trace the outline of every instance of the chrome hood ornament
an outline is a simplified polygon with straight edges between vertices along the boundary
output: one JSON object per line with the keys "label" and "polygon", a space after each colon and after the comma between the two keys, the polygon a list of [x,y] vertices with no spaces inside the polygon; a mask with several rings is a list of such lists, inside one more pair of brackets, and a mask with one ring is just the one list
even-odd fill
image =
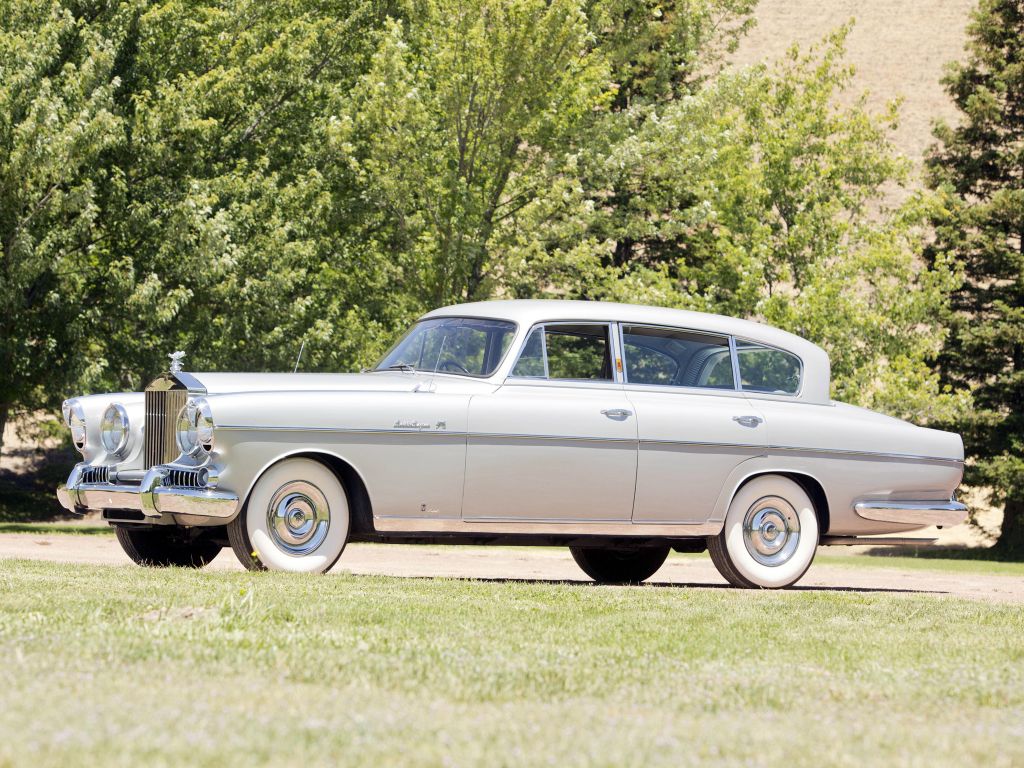
{"label": "chrome hood ornament", "polygon": [[176,351],[168,355],[170,362],[169,372],[173,374],[176,373],[181,372],[182,368],[182,360],[186,354],[184,351]]}

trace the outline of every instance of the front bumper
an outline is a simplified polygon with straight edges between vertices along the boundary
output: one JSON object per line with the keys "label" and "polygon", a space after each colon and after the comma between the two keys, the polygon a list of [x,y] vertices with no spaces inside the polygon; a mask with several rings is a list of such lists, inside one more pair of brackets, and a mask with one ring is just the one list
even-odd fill
{"label": "front bumper", "polygon": [[238,494],[213,488],[188,488],[164,484],[176,468],[167,466],[157,466],[150,469],[138,485],[123,483],[83,483],[83,463],[73,469],[66,483],[57,488],[57,497],[62,506],[73,513],[82,514],[88,511],[129,510],[141,513],[144,519],[155,521],[167,515],[182,516],[182,522],[195,525],[224,523],[234,517],[239,507]]}
{"label": "front bumper", "polygon": [[967,519],[968,507],[952,498],[948,502],[934,501],[902,501],[874,500],[857,502],[854,506],[856,514],[865,520],[921,526],[938,526],[945,527],[957,525]]}

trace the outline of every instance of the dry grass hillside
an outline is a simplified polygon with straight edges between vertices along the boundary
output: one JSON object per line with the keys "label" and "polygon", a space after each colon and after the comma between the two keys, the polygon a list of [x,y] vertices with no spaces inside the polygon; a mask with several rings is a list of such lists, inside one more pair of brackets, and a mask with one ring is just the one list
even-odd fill
{"label": "dry grass hillside", "polygon": [[744,40],[733,58],[735,64],[746,65],[780,58],[794,43],[804,49],[824,38],[827,34],[853,19],[855,24],[847,39],[847,59],[855,68],[854,91],[869,93],[869,103],[878,110],[897,97],[903,99],[900,126],[892,138],[900,151],[920,165],[922,154],[931,142],[931,124],[937,119],[955,122],[956,112],[940,83],[946,64],[962,57],[969,15],[977,2],[973,0],[761,0],[756,12],[757,26]]}

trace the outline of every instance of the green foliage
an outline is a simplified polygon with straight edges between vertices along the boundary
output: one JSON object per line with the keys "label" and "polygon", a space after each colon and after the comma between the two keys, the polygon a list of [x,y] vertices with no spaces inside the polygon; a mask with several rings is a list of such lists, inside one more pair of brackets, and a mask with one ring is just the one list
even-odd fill
{"label": "green foliage", "polygon": [[619,110],[646,103],[668,101],[691,93],[716,72],[725,53],[734,51],[740,39],[754,24],[752,13],[757,0],[683,0],[679,2],[663,3],[656,0],[592,0],[585,8],[597,46],[608,65],[616,89],[615,108]]}
{"label": "green foliage", "polygon": [[[0,398],[0,431],[10,410],[51,404],[53,388],[62,388],[94,371],[87,351],[92,347],[89,306],[82,307],[89,273],[96,265],[90,249],[100,229],[99,187],[108,175],[101,158],[122,135],[122,119],[115,114],[114,46],[108,38],[59,2],[6,2],[0,2],[0,186]],[[96,13],[109,19],[110,14],[100,7]]]}
{"label": "green foliage", "polygon": [[[392,245],[408,262],[413,280],[423,287],[420,297],[433,305],[485,298],[495,290],[489,241],[496,226],[532,195],[533,167],[565,144],[584,116],[600,104],[607,77],[600,60],[588,47],[586,19],[575,0],[431,0],[416,4],[414,23],[389,22],[369,67],[341,111],[332,138],[336,162],[347,163],[379,217],[368,225],[387,227]],[[514,196],[506,193],[513,175],[526,181]]]}
{"label": "green foliage", "polygon": [[962,287],[953,293],[949,322],[951,331],[938,364],[944,378],[958,387],[972,387],[976,409],[955,424],[964,433],[967,450],[974,461],[968,465],[968,481],[993,488],[993,502],[1005,504],[1004,522],[998,547],[1024,558],[1024,183],[1021,172],[1024,155],[1024,6],[1012,0],[982,0],[970,26],[966,62],[952,65],[944,81],[963,118],[957,127],[940,124],[936,128],[937,145],[932,148],[928,162],[932,184],[943,196],[944,206],[935,211],[936,242],[933,249],[934,259],[954,256],[966,276]]}
{"label": "green foliage", "polygon": [[860,100],[846,109],[835,106],[852,73],[841,64],[843,29],[822,48],[803,56],[794,49],[778,66],[722,75],[693,95],[664,105],[632,108],[603,120],[603,139],[580,146],[553,174],[548,194],[531,205],[518,229],[507,234],[517,268],[512,289],[519,295],[564,295],[668,305],[763,319],[822,344],[832,355],[835,394],[837,398],[927,422],[962,410],[963,398],[942,390],[925,362],[938,351],[945,334],[937,314],[958,277],[943,261],[925,270],[918,261],[932,199],[916,197],[896,211],[881,205],[886,185],[903,180],[907,166],[888,143],[887,132],[895,120],[895,105],[883,115],[871,115]]}

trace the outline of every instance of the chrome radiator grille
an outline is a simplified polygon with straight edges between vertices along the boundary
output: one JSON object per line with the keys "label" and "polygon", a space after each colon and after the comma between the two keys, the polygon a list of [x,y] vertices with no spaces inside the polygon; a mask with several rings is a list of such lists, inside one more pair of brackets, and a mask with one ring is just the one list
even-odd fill
{"label": "chrome radiator grille", "polygon": [[167,390],[149,389],[144,392],[145,411],[144,456],[145,468],[172,462],[180,453],[176,443],[175,430],[175,422],[178,414],[185,405],[187,398],[187,391],[183,389],[173,389]]}

